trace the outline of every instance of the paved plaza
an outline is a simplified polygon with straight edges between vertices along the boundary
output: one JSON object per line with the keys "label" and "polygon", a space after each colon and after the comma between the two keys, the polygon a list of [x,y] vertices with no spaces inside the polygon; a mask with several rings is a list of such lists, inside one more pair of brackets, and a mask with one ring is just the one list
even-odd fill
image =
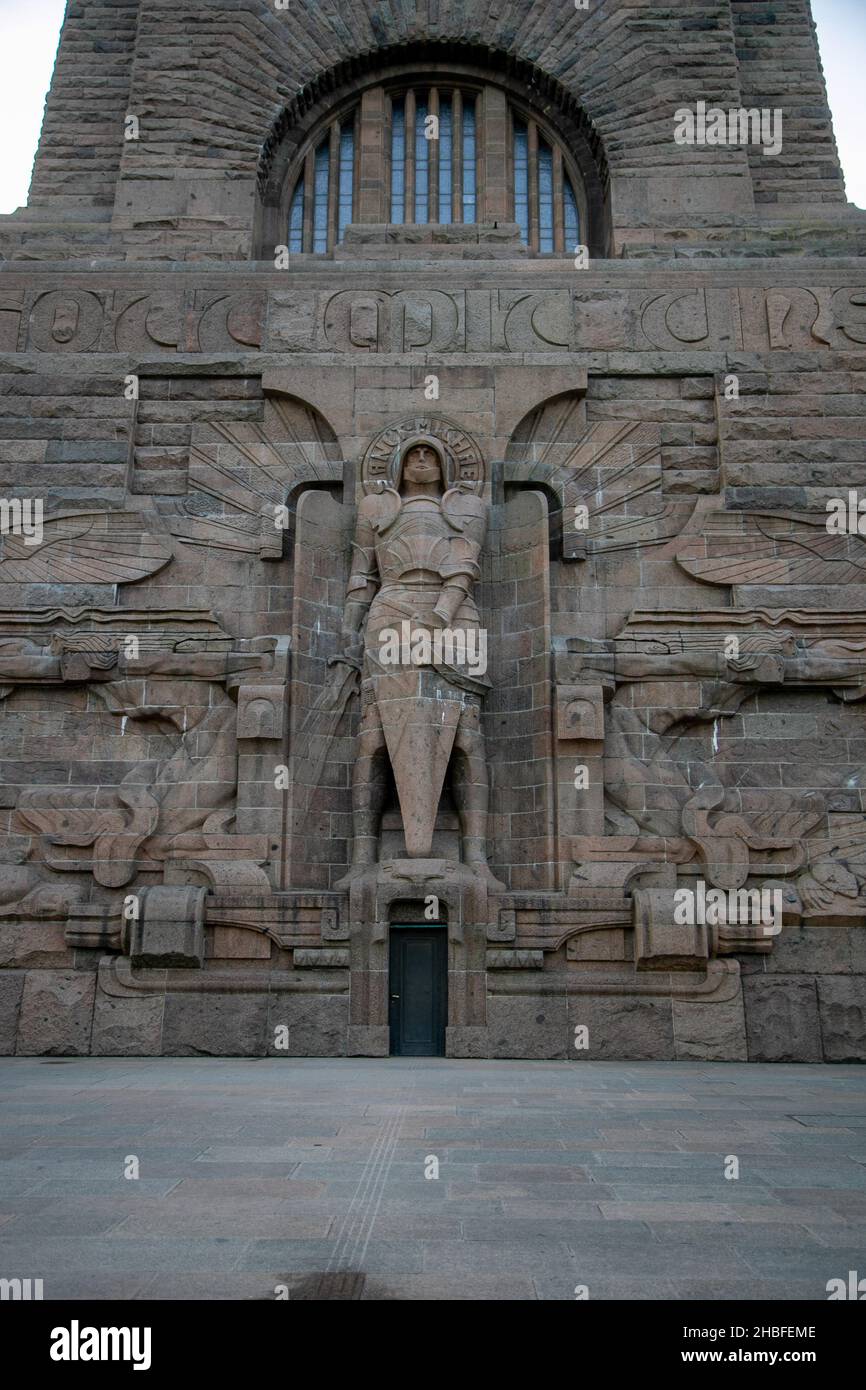
{"label": "paved plaza", "polygon": [[826,1281],[866,1267],[866,1070],[845,1066],[336,1059],[34,1059],[0,1061],[0,1276],[44,1279],[44,1298],[210,1299],[334,1298],[571,1300],[583,1285],[591,1299],[826,1299]]}

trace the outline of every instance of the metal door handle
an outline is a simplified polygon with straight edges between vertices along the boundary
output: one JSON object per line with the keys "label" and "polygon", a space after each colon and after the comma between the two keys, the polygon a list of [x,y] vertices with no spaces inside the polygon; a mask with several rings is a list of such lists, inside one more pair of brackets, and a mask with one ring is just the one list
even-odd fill
{"label": "metal door handle", "polygon": [[400,998],[400,994],[394,994],[390,995],[391,999],[396,1000]]}

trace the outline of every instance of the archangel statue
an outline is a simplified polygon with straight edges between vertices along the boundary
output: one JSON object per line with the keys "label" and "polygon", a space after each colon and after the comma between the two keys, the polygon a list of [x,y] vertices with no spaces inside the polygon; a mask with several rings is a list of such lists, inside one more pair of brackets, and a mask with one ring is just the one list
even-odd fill
{"label": "archangel statue", "polygon": [[451,483],[447,453],[436,437],[420,435],[402,441],[378,490],[364,497],[359,509],[343,624],[344,655],[337,661],[360,664],[362,712],[353,778],[354,841],[351,874],[376,862],[380,822],[388,792],[387,764],[392,768],[403,820],[407,856],[430,858],[438,806],[447,771],[461,825],[463,862],[494,883],[486,859],[488,780],[481,720],[481,699],[491,684],[486,675],[486,640],[472,592],[478,577],[489,508],[482,498]]}

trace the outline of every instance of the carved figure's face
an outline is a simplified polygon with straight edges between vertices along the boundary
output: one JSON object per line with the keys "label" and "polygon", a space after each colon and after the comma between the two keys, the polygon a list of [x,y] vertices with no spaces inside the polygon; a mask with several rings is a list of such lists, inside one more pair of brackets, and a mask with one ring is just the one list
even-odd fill
{"label": "carved figure's face", "polygon": [[434,449],[426,445],[416,445],[409,450],[404,461],[402,475],[404,481],[421,484],[441,483],[441,470],[440,461]]}

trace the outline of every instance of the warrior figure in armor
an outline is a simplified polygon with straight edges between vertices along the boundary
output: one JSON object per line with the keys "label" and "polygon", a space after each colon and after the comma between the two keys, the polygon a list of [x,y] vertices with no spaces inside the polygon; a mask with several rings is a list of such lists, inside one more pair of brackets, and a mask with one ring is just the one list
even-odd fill
{"label": "warrior figure in armor", "polygon": [[[452,659],[468,648],[478,651],[483,636],[471,590],[480,573],[480,558],[487,522],[487,505],[479,496],[449,485],[447,456],[438,440],[421,434],[399,445],[381,490],[364,497],[360,504],[343,624],[346,660],[362,661],[362,713],[353,779],[354,844],[351,873],[376,862],[380,822],[387,795],[387,764],[390,759],[402,814],[407,854],[414,858],[430,857],[438,805],[447,770],[461,825],[464,863],[495,884],[486,861],[488,781],[480,716],[481,698],[491,684],[477,664]],[[411,650],[394,638],[411,632]]]}

